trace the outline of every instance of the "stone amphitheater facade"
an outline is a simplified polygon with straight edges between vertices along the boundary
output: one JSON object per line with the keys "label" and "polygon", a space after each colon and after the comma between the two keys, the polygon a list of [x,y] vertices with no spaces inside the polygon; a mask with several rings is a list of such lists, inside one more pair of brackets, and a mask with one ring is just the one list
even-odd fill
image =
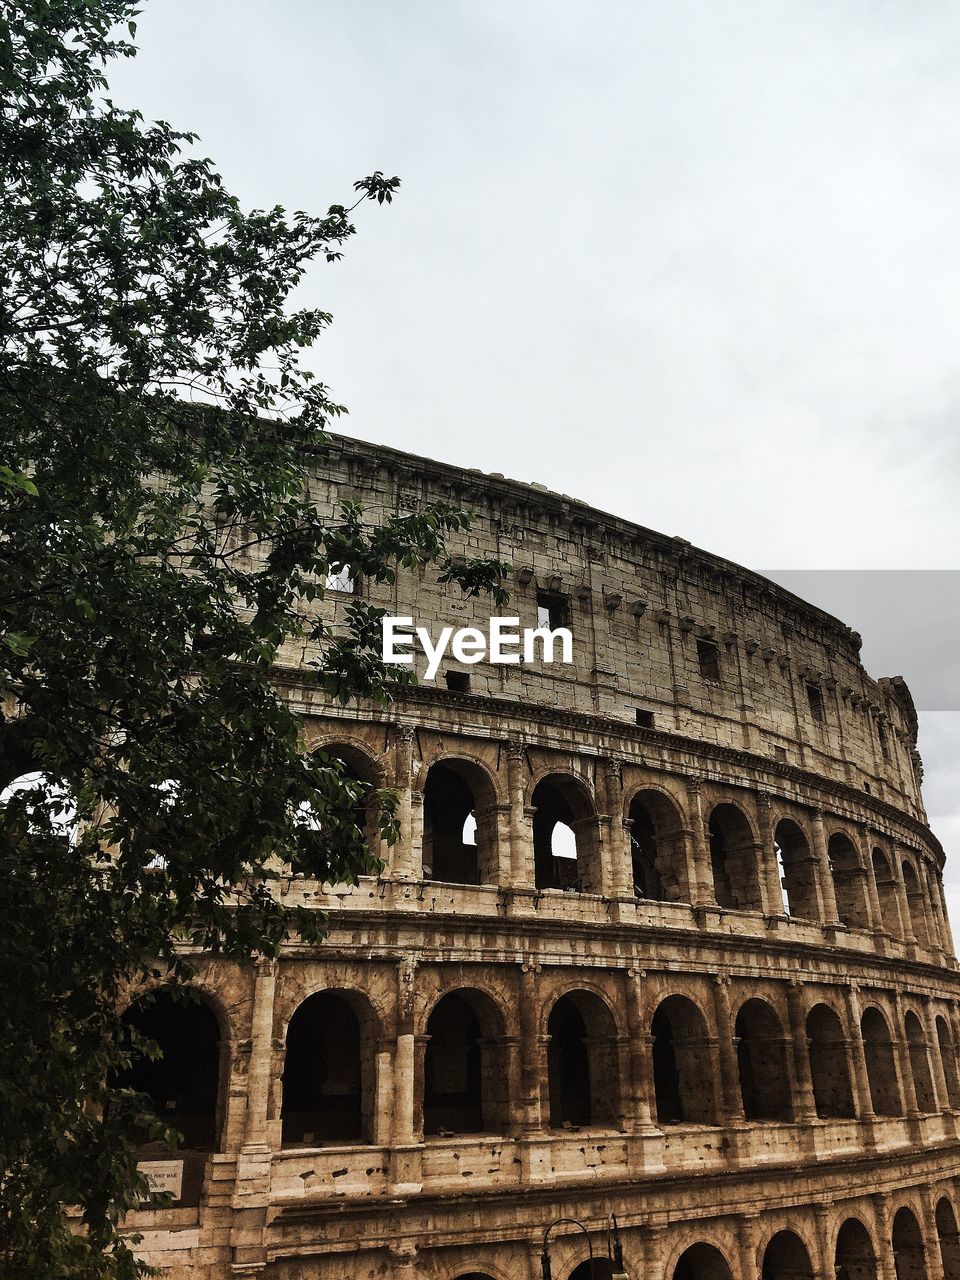
{"label": "stone amphitheater facade", "polygon": [[[247,968],[200,958],[201,1005],[192,1013],[159,1006],[150,1028],[167,1048],[168,1069],[146,1082],[187,1138],[179,1155],[144,1149],[143,1158],[178,1193],[172,1207],[132,1215],[145,1257],[174,1278],[517,1280],[588,1280],[591,1249],[598,1276],[653,1280],[959,1280],[960,983],[942,892],[943,851],[924,817],[914,704],[901,678],[871,679],[859,663],[859,637],[846,626],[750,571],[547,490],[336,437],[313,479],[316,502],[333,513],[343,499],[361,501],[370,513],[412,511],[435,497],[470,506],[478,517],[458,550],[511,563],[510,608],[526,625],[567,620],[575,641],[572,666],[444,665],[436,683],[402,690],[390,706],[330,705],[302,652],[286,653],[276,683],[302,716],[310,746],[336,754],[358,779],[400,792],[401,841],[381,850],[385,871],[352,889],[289,879],[284,896],[329,911],[329,940]],[[429,625],[487,626],[490,604],[437,585],[429,570],[383,588],[344,583],[391,611]],[[323,604],[335,621],[350,593],[332,591]]]}

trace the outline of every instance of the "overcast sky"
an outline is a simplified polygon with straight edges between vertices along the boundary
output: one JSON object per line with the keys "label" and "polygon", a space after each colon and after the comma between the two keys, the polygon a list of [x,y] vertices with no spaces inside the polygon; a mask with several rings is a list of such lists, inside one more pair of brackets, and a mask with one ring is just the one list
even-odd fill
{"label": "overcast sky", "polygon": [[[149,0],[139,22],[140,57],[111,70],[115,99],[195,132],[243,202],[319,211],[350,198],[352,181],[379,168],[403,180],[394,206],[359,210],[359,233],[340,265],[316,268],[301,295],[336,316],[311,362],[350,411],[347,433],[557,489],[760,570],[959,570],[960,504],[955,499],[960,457],[960,4],[873,0],[179,0]],[[948,852],[954,919],[960,922],[960,704],[953,646],[960,615],[955,571],[907,584],[910,574],[804,575],[807,596],[864,632],[864,661],[874,676],[902,673],[918,688],[928,810]]]}

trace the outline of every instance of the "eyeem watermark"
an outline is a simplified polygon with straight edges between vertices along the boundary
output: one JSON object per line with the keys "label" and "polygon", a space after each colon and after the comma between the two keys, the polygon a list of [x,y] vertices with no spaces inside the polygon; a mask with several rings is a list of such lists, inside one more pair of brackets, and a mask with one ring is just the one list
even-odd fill
{"label": "eyeem watermark", "polygon": [[[435,644],[428,628],[413,625],[413,618],[408,616],[384,616],[382,622],[384,663],[411,666],[416,661],[413,646],[418,645],[427,660],[425,680],[434,680],[443,658],[448,652],[458,662],[469,665],[485,662],[508,665],[535,662],[572,664],[572,633],[566,628],[520,628],[520,617],[490,617],[487,632],[475,627],[443,627]],[[554,655],[559,646],[559,659]]]}

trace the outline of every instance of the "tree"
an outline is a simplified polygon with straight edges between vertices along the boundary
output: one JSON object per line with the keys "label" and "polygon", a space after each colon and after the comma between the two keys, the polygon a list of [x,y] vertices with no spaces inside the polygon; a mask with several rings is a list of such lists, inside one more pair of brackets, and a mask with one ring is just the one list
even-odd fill
{"label": "tree", "polygon": [[[132,1278],[140,1269],[117,1232],[118,1218],[144,1191],[126,1135],[132,1121],[157,1134],[160,1123],[114,1081],[133,1053],[155,1051],[124,1034],[117,1007],[130,983],[152,975],[187,979],[184,944],[243,960],[275,952],[288,934],[320,940],[322,917],[282,907],[273,892],[278,858],[296,872],[345,882],[377,869],[354,820],[360,791],[333,759],[304,754],[298,721],[271,684],[271,669],[284,642],[308,640],[320,647],[317,676],[332,698],[389,697],[389,674],[380,660],[380,612],[357,598],[348,609],[348,632],[337,639],[317,617],[326,576],[349,566],[369,581],[389,581],[399,568],[432,564],[443,581],[503,600],[501,563],[454,559],[446,541],[467,527],[470,514],[442,504],[374,526],[351,504],[330,524],[309,501],[309,471],[340,408],[300,360],[331,320],[321,309],[291,309],[289,297],[312,259],[338,260],[357,204],[390,202],[399,182],[378,172],[356,183],[354,204],[317,217],[275,209],[243,212],[210,163],[192,154],[193,139],[105,99],[107,61],[132,54],[136,11],[127,0],[13,0],[0,16],[0,171],[4,182],[0,210],[0,425],[3,447],[0,470],[0,787],[7,787],[0,829],[0,1272],[21,1277]],[[379,795],[382,833],[396,837],[390,796]],[[64,1206],[78,1206],[80,1227],[65,1224]],[[13,791],[7,784],[24,774],[36,785]]]}

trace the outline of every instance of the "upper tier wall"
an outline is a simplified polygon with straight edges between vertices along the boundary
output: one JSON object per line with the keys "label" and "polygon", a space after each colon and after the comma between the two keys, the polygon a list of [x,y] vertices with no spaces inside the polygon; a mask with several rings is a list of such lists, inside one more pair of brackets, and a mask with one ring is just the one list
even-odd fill
{"label": "upper tier wall", "polygon": [[[477,514],[468,536],[450,538],[453,553],[499,557],[512,565],[509,606],[498,611],[488,598],[466,599],[457,589],[437,584],[435,571],[400,573],[395,587],[364,585],[365,596],[394,614],[411,615],[435,637],[442,625],[485,627],[492,612],[519,617],[521,626],[536,626],[538,591],[567,597],[574,640],[573,665],[460,665],[447,657],[436,680],[443,688],[448,670],[469,671],[471,692],[599,715],[635,725],[640,713],[652,713],[655,728],[781,760],[869,792],[923,820],[916,716],[910,694],[901,678],[872,680],[859,662],[860,637],[843,623],[752,572],[693,547],[540,488],[439,463],[378,446],[335,436],[315,469],[311,493],[320,508],[335,517],[340,501],[360,501],[372,521],[385,513],[414,511],[437,499],[467,506]],[[697,654],[705,645],[715,644],[717,672]],[[335,611],[344,603],[331,596],[327,606]]]}

